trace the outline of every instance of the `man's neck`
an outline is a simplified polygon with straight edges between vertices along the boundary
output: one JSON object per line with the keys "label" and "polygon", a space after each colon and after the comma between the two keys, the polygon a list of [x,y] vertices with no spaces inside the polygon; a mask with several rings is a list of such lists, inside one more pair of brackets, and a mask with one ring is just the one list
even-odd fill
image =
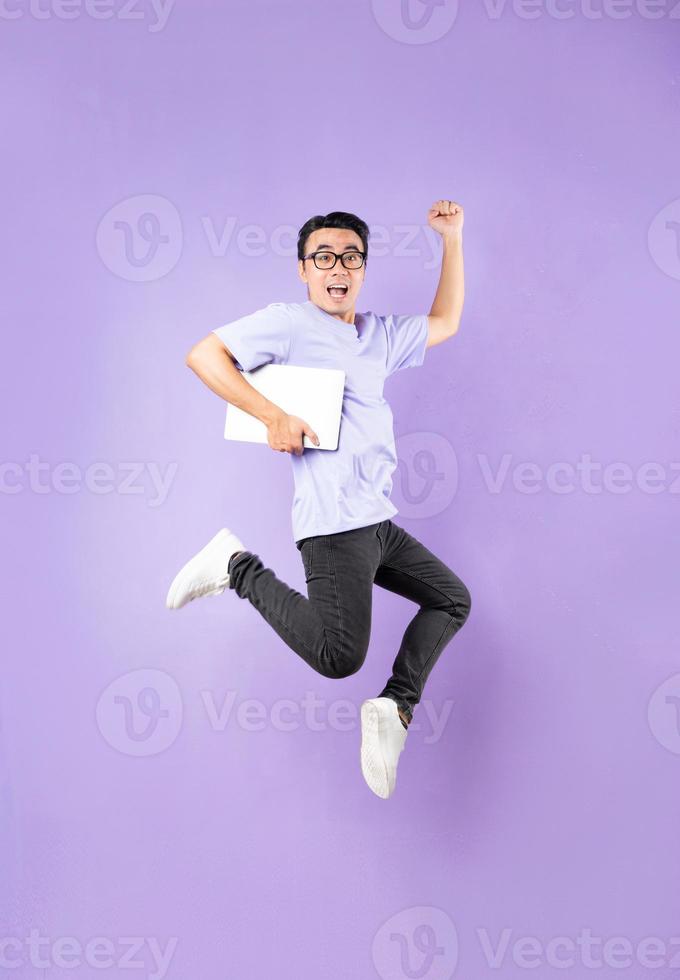
{"label": "man's neck", "polygon": [[349,325],[356,326],[355,317],[355,310],[354,306],[348,311],[344,313],[335,313],[325,309],[325,308],[315,304],[319,310],[320,309],[328,315],[336,319]]}

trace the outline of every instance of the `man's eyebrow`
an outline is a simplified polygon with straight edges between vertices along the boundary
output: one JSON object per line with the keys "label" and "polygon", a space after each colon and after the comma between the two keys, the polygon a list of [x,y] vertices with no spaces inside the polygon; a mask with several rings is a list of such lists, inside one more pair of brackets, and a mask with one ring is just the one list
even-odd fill
{"label": "man's eyebrow", "polygon": [[[327,249],[333,250],[334,246],[327,243],[323,243],[316,246],[314,250]],[[343,253],[351,250],[356,251],[360,251],[359,247],[354,245],[348,245],[343,251]]]}

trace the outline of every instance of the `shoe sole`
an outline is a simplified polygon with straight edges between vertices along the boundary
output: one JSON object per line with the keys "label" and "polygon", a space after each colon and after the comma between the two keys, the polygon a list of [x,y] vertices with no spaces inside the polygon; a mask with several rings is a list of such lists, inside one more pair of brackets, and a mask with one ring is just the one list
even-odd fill
{"label": "shoe sole", "polygon": [[[178,609],[182,608],[186,605],[195,600],[199,596],[191,596],[186,598],[184,602],[176,604],[175,600],[177,593],[181,591],[180,588],[181,582],[178,580],[185,570],[183,568],[171,585],[166,601],[167,608],[174,609]],[[228,579],[226,585],[218,591],[202,594],[201,598],[211,594],[216,595],[222,594],[228,586]]]}
{"label": "shoe sole", "polygon": [[385,799],[389,797],[389,784],[387,768],[384,762],[380,745],[380,714],[376,706],[366,702],[361,708],[362,739],[361,744],[361,767],[364,778],[370,789],[378,796]]}

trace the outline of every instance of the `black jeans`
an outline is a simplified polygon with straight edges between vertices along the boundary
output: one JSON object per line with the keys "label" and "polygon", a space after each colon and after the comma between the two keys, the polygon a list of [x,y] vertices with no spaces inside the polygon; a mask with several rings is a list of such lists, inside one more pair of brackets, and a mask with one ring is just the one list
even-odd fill
{"label": "black jeans", "polygon": [[286,584],[253,553],[245,550],[230,563],[230,584],[239,597],[247,598],[290,648],[323,676],[337,678],[349,676],[359,670],[366,658],[371,630],[372,588],[374,583],[415,602],[420,608],[406,629],[389,678],[380,695],[394,699],[410,720],[422,693],[425,682],[445,646],[466,621],[471,608],[470,592],[457,575],[415,538],[388,519],[379,523],[333,534],[308,537],[296,542],[304,567],[308,598]]}

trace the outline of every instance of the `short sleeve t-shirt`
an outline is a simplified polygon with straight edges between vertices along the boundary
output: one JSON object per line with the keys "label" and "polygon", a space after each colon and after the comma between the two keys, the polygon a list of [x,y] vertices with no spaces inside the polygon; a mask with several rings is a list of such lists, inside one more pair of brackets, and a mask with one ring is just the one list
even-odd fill
{"label": "short sleeve t-shirt", "polygon": [[428,335],[428,315],[356,313],[354,325],[337,319],[310,301],[298,303],[276,302],[213,330],[233,355],[238,368],[248,372],[268,362],[304,366],[339,368],[346,373],[338,447],[333,451],[305,447],[301,456],[291,455],[295,488],[291,517],[295,542],[310,536],[332,534],[377,523],[399,513],[390,500],[393,473],[397,465],[392,412],[382,393],[385,379],[398,370],[423,365]]}

